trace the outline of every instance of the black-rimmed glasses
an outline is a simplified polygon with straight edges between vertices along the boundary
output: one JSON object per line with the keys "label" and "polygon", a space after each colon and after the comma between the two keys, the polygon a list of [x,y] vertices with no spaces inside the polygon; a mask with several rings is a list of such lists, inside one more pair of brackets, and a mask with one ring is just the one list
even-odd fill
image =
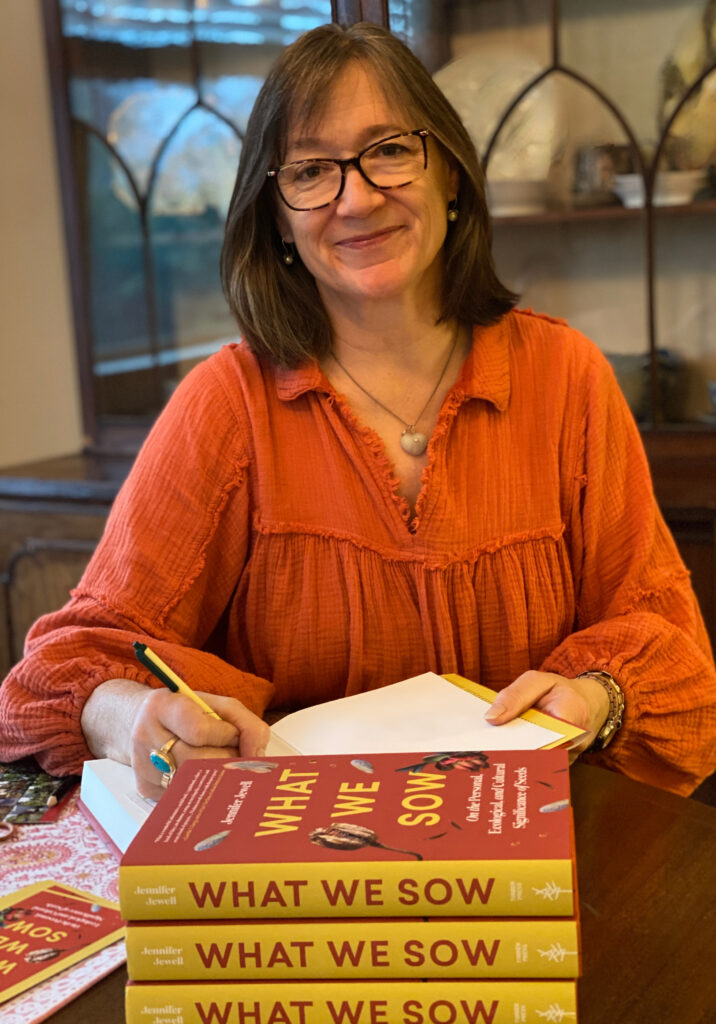
{"label": "black-rimmed glasses", "polygon": [[268,170],[267,176],[275,179],[281,199],[293,210],[308,211],[323,207],[338,199],[344,190],[347,167],[353,166],[370,185],[382,190],[402,187],[409,184],[427,169],[427,138],[430,133],[424,128],[409,132],[397,134],[377,141],[354,156],[346,159],[314,158],[296,161]]}

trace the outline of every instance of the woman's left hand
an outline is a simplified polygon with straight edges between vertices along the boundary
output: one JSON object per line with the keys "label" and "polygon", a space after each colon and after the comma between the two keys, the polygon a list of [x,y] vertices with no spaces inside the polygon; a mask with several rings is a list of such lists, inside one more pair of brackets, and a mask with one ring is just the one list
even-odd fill
{"label": "woman's left hand", "polygon": [[570,679],[553,673],[529,670],[501,691],[485,717],[492,725],[501,725],[513,719],[526,710],[532,707],[566,721],[586,731],[586,735],[569,747],[570,763],[589,747],[606,721],[609,711],[609,697],[604,687],[595,679],[588,677]]}

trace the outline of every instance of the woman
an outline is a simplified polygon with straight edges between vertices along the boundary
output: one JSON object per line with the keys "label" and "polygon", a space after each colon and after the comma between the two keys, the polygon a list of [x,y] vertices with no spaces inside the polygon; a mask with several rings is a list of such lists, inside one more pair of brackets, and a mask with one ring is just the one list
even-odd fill
{"label": "woman", "polygon": [[[297,707],[385,684],[428,670],[462,673],[502,691],[492,719],[500,725],[531,704],[575,722],[588,732],[575,755],[595,744],[600,763],[681,793],[688,793],[716,764],[716,672],[688,578],[655,505],[639,436],[607,365],[595,347],[560,321],[513,310],[514,297],[494,275],[482,176],[473,147],[458,117],[409,50],[379,27],[317,28],[284,52],[262,89],[248,127],[228,221],[222,266],[226,293],[246,340],[209,358],[184,380],[153,430],[114,506],[104,537],[69,604],[32,627],[26,653],[1,690],[2,757],[33,753],[53,772],[76,771],[90,754],[132,762],[141,792],[158,798],[163,780],[149,753],[163,750],[169,768],[190,756],[261,754],[267,739],[265,709]],[[220,722],[159,686],[132,655],[136,639],[147,643],[220,713]]]}

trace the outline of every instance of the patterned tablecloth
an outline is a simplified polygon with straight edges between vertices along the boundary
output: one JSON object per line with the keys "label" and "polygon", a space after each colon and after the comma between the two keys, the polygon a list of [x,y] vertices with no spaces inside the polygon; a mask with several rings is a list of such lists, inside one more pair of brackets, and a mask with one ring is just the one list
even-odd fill
{"label": "patterned tablecloth", "polygon": [[[13,835],[0,843],[0,897],[44,878],[62,882],[114,901],[118,901],[118,862],[79,810],[76,790],[54,823],[47,824],[16,826]],[[44,1019],[125,961],[125,944],[122,940],[16,997],[0,1007],[1,1024],[33,1024]]]}

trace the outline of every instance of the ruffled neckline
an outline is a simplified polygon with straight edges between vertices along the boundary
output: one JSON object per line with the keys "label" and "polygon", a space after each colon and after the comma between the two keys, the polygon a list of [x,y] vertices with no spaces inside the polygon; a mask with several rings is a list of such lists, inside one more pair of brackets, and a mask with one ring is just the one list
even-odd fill
{"label": "ruffled neckline", "polygon": [[408,499],[400,492],[401,480],[379,434],[360,420],[344,396],[334,388],[317,361],[310,361],[295,369],[280,368],[276,370],[276,384],[278,397],[285,401],[292,401],[311,391],[325,395],[328,402],[338,408],[343,419],[370,452],[377,468],[376,478],[386,501],[393,504],[410,534],[416,535],[425,514],[435,462],[435,448],[445,440],[461,403],[472,398],[488,401],[500,411],[505,411],[509,403],[510,389],[509,358],[509,336],[512,314],[508,314],[497,325],[473,327],[472,345],[456,381],[445,396],[427,450],[428,458],[421,475],[420,486],[414,512]]}

